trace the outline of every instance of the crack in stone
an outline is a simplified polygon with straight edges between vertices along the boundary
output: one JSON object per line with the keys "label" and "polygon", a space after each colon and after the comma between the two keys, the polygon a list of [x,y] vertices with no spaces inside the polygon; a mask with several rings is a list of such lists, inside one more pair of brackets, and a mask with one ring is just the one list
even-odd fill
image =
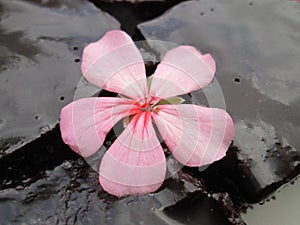
{"label": "crack in stone", "polygon": [[176,0],[154,1],[138,1],[132,2],[120,1],[122,2],[114,1],[107,1],[93,0],[89,0],[102,10],[108,13],[117,19],[121,24],[121,28],[125,31],[132,37],[134,41],[145,40],[143,36],[137,28],[138,24],[158,17],[165,13],[169,9],[178,4],[188,0]]}

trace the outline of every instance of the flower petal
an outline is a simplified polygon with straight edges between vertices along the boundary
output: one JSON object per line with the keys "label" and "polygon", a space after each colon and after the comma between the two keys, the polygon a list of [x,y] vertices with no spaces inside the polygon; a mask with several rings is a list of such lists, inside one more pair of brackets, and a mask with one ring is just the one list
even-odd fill
{"label": "flower petal", "polygon": [[103,38],[96,42],[90,44],[84,49],[81,68],[84,76],[87,80],[93,84],[109,91],[119,93],[137,100],[147,96],[147,85],[144,61],[139,51],[129,36],[125,32],[118,30],[113,30],[105,34]]}
{"label": "flower petal", "polygon": [[107,134],[114,124],[118,122],[122,118],[131,114],[135,113],[136,105],[134,105],[134,101],[129,99],[113,98],[98,98],[86,98],[75,101],[69,104],[62,109],[60,119],[60,128],[62,137],[65,143],[69,145],[75,152],[84,157],[87,157],[95,153],[101,146]]}
{"label": "flower petal", "polygon": [[154,108],[153,118],[160,132],[162,137],[169,149],[173,154],[176,159],[186,166],[200,166],[209,164],[220,159],[225,156],[227,150],[235,134],[235,130],[233,122],[229,114],[222,109],[201,107],[196,105],[161,105]]}
{"label": "flower petal", "polygon": [[167,98],[191,92],[196,90],[202,88],[207,85],[211,82],[214,76],[216,69],[215,61],[210,54],[203,55],[193,47],[189,46],[180,46],[167,52],[161,63],[158,66],[153,76],[152,82],[151,84],[150,95],[161,98]]}
{"label": "flower petal", "polygon": [[152,192],[158,189],[162,184],[165,178],[166,170],[166,162],[164,153],[156,135],[151,120],[151,116],[150,112],[141,112],[134,117],[126,128],[104,155],[100,167],[99,180],[103,188],[111,194],[118,196],[122,196],[138,194],[144,194]]}

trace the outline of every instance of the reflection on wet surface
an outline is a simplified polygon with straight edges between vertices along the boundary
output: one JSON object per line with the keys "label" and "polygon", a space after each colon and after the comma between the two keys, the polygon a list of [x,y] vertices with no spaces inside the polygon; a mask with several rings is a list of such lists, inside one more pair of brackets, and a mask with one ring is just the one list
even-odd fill
{"label": "reflection on wet surface", "polygon": [[252,225],[262,225],[266,224],[279,225],[285,224],[294,225],[298,225],[300,220],[299,213],[300,191],[300,181],[296,180],[284,187],[277,191],[275,197],[266,200],[264,204],[255,204],[253,209],[249,209],[246,214],[243,214],[243,217],[247,223],[247,224]]}
{"label": "reflection on wet surface", "polygon": [[[190,177],[187,173],[180,172],[174,177],[167,180],[163,186],[155,193],[147,195],[137,196],[131,196],[124,198],[117,198],[110,195],[101,189],[98,183],[98,174],[82,159],[75,160],[66,160],[59,166],[40,175],[40,179],[36,181],[24,178],[22,184],[14,188],[8,188],[0,191],[0,209],[1,215],[0,220],[0,224],[20,224],[24,223],[33,225],[38,224],[94,224],[159,224],[164,225],[171,224],[175,221],[187,223],[192,219],[196,221],[200,225],[214,225],[217,221],[219,225],[226,225],[231,224],[240,225],[244,225],[238,214],[234,209],[228,195],[215,193],[214,195],[210,195],[204,191],[201,181]],[[202,209],[198,208],[191,214],[190,210],[181,211],[179,220],[177,210],[181,208],[182,204],[189,203],[191,198],[196,205],[201,205]],[[201,218],[205,214],[205,219]],[[165,218],[163,214],[167,215]]]}
{"label": "reflection on wet surface", "polygon": [[[93,224],[97,223],[106,224],[174,224],[178,223],[211,225],[244,224],[235,208],[242,205],[245,199],[250,202],[258,202],[300,172],[300,123],[299,61],[300,57],[299,5],[295,1],[273,0],[259,1],[233,0],[207,0],[183,2],[161,16],[167,9],[181,1],[136,4],[124,3],[105,3],[93,0],[96,5],[112,14],[122,23],[122,27],[137,40],[143,39],[142,34],[147,40],[156,39],[195,46],[204,53],[211,52],[217,63],[217,72],[215,81],[205,89],[191,94],[192,103],[226,108],[233,117],[236,125],[237,134],[232,147],[224,159],[202,170],[186,168],[176,176],[166,181],[161,189],[154,194],[117,199],[104,192],[99,185],[97,173],[75,154],[62,142],[57,124],[60,109],[73,99],[76,89],[77,97],[94,95],[98,91],[83,80],[77,85],[81,77],[80,66],[82,50],[86,44],[99,38],[108,30],[120,28],[120,24],[112,17],[85,0],[58,0],[52,1],[36,0],[10,1],[0,0],[0,109],[0,224]],[[285,190],[263,208],[257,206],[244,218],[251,224],[261,225],[256,219],[286,209],[278,207],[297,209],[297,186]],[[149,41],[149,46],[157,53],[162,53],[165,46],[153,46]],[[108,148],[116,137],[111,133],[105,143]],[[95,168],[99,168],[100,153],[93,158]],[[296,213],[285,212],[292,221],[297,221]],[[281,216],[276,221],[283,225],[288,217]],[[136,23],[157,17],[152,21],[140,24],[136,30]],[[147,66],[148,71],[153,71],[153,67]],[[220,86],[224,95],[218,93]]]}
{"label": "reflection on wet surface", "polygon": [[[1,62],[0,93],[5,97],[0,99],[1,110],[0,127],[0,171],[0,224],[8,224],[111,224],[170,224],[175,221],[186,223],[192,219],[203,225],[226,224],[240,225],[244,224],[227,193],[219,193],[207,194],[204,182],[181,171],[165,182],[162,188],[153,194],[118,199],[103,191],[98,182],[98,174],[63,143],[58,126],[58,117],[61,108],[73,99],[97,94],[97,90],[81,78],[80,67],[82,49],[88,43],[97,39],[108,30],[119,28],[119,24],[110,16],[99,11],[91,4],[83,0],[43,1],[0,1]],[[184,204],[188,204],[193,199],[195,208],[201,204],[202,208],[192,214],[188,211],[182,212],[182,218],[176,218],[178,209]],[[97,171],[103,150],[88,161]],[[104,145],[108,148],[116,137],[110,132]],[[201,219],[204,214],[206,219]]]}
{"label": "reflection on wet surface", "polygon": [[[204,53],[208,52],[212,54],[217,64],[216,82],[221,86],[224,95],[227,111],[232,115],[236,125],[237,133],[233,143],[237,165],[235,177],[223,171],[222,165],[220,173],[236,182],[240,190],[249,201],[258,201],[272,191],[299,173],[300,153],[300,144],[298,136],[300,129],[299,118],[300,80],[299,71],[300,49],[296,47],[299,43],[300,35],[298,28],[300,4],[290,1],[254,1],[250,5],[248,1],[222,0],[215,0],[211,1],[193,1],[179,4],[166,14],[149,22],[143,23],[138,26],[142,34],[149,40],[156,39],[195,46]],[[207,96],[213,95],[217,86],[213,83],[203,90],[205,95],[196,93],[191,93],[195,103],[201,104]],[[232,159],[227,157],[223,160],[224,164]],[[169,24],[177,24],[177,26],[169,26]],[[162,46],[154,46],[159,50]]]}
{"label": "reflection on wet surface", "polygon": [[0,143],[1,149],[0,158],[12,152],[30,141],[34,140],[42,134],[52,129],[58,122],[60,110],[63,106],[72,100],[77,85],[81,77],[80,67],[77,63],[80,59],[83,48],[86,44],[97,39],[108,30],[120,28],[118,22],[108,15],[103,13],[92,4],[82,0],[68,1],[16,1],[0,1],[1,10],[0,35],[0,92],[1,96],[0,101],[1,114],[0,131]]}

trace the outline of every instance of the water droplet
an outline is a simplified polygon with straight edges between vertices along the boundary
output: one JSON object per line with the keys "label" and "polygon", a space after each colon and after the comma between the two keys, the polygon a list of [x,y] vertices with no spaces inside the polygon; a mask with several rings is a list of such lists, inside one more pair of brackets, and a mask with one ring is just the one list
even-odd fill
{"label": "water droplet", "polygon": [[28,179],[22,180],[23,185],[24,184],[29,183],[31,180],[31,178],[26,178]]}
{"label": "water droplet", "polygon": [[46,176],[50,176],[52,172],[51,170],[46,170],[45,173]]}
{"label": "water droplet", "polygon": [[24,188],[24,186],[20,185],[19,185],[14,189],[19,190],[23,190]]}
{"label": "water droplet", "polygon": [[12,184],[12,180],[7,180],[9,181],[5,181],[5,185],[11,185]]}
{"label": "water droplet", "polygon": [[72,166],[72,165],[69,161],[65,161],[62,165],[63,168],[67,170],[71,168]]}
{"label": "water droplet", "polygon": [[37,115],[35,117],[36,120],[40,120],[41,118],[41,116]]}
{"label": "water droplet", "polygon": [[265,203],[265,201],[261,201],[260,203],[259,201],[259,205],[264,205]]}
{"label": "water droplet", "polygon": [[79,158],[77,162],[79,166],[80,164],[80,166],[84,165],[85,161],[84,160],[80,158],[80,160]]}
{"label": "water droplet", "polygon": [[64,101],[65,97],[63,96],[61,96],[60,99],[62,101]]}
{"label": "water droplet", "polygon": [[50,125],[44,125],[40,127],[40,131],[41,133],[45,133],[49,131],[50,129]]}
{"label": "water droplet", "polygon": [[240,78],[236,78],[233,80],[237,83],[240,83]]}
{"label": "water droplet", "polygon": [[295,183],[294,179],[293,181],[290,182],[291,185],[294,185]]}
{"label": "water droplet", "polygon": [[128,205],[129,206],[133,204],[135,201],[136,200],[132,199],[128,201],[127,200],[126,205]]}

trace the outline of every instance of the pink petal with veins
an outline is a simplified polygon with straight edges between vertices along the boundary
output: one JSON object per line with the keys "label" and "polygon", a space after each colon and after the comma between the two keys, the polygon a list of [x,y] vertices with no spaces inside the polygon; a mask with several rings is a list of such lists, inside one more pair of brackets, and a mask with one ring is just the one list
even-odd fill
{"label": "pink petal with veins", "polygon": [[105,154],[101,162],[99,177],[100,183],[104,189],[109,193],[117,196],[121,196],[150,193],[158,189],[162,184],[164,180],[166,172],[166,162],[164,153],[155,133],[151,120],[151,112],[141,112],[135,116],[130,123]]}
{"label": "pink petal with veins", "polygon": [[61,112],[60,121],[60,128],[62,137],[65,143],[69,145],[75,152],[84,157],[87,157],[95,153],[101,146],[107,134],[113,126],[115,124],[122,118],[134,113],[137,107],[131,99],[111,98],[85,98],[73,102],[64,107]]}
{"label": "pink petal with veins", "polygon": [[125,32],[118,30],[114,30],[109,32],[108,32],[98,41],[90,44],[84,49],[81,68],[84,77],[93,84],[109,91],[116,92],[137,100],[144,98],[147,94],[147,85],[144,61],[139,51],[129,36]]}
{"label": "pink petal with veins", "polygon": [[191,92],[199,89],[209,84],[212,80],[214,76],[216,69],[215,61],[209,54],[203,55],[193,47],[189,46],[180,46],[167,52],[161,63],[158,66],[153,76],[152,82],[151,84],[150,95],[161,98],[167,98]]}
{"label": "pink petal with veins", "polygon": [[153,113],[154,120],[163,139],[171,152],[178,161],[187,166],[196,167],[209,164],[220,159],[226,155],[226,152],[234,136],[235,132],[233,121],[227,112],[222,109],[201,107],[196,105],[160,105],[153,110],[158,113]]}

